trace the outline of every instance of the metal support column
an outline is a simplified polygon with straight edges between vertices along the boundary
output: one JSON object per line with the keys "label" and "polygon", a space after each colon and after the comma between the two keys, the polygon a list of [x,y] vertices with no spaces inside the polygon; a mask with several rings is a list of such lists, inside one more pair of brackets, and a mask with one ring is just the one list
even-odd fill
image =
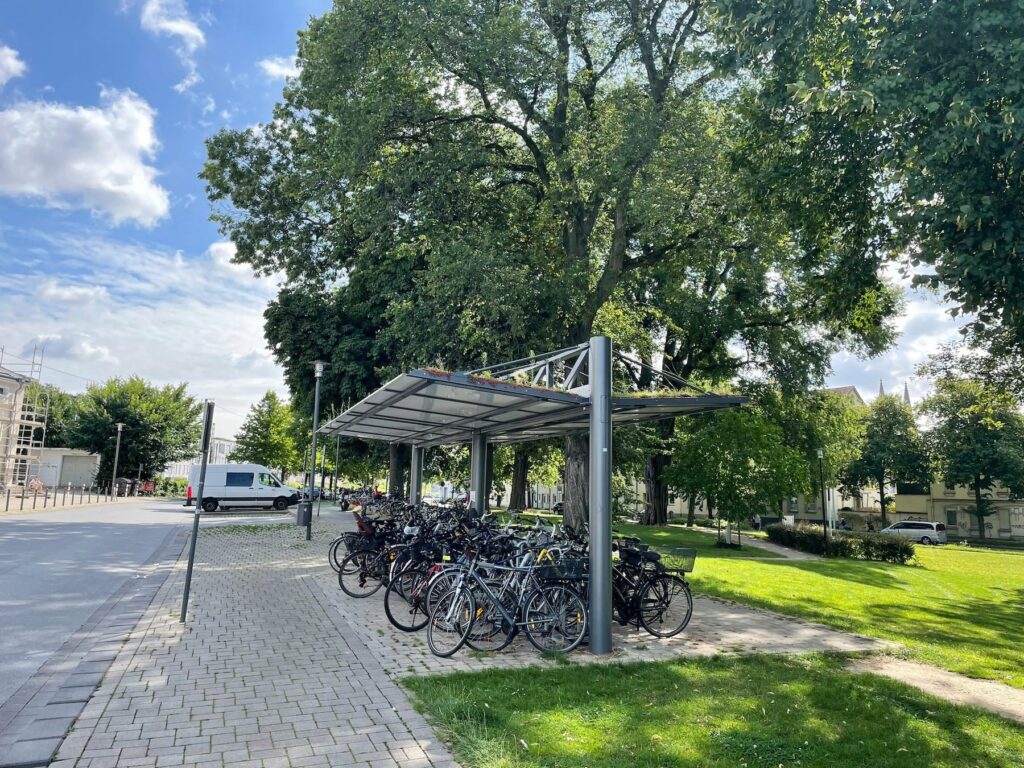
{"label": "metal support column", "polygon": [[486,436],[478,431],[472,434],[470,463],[471,469],[471,484],[470,505],[482,514],[485,510],[486,502],[485,498],[487,443]]}
{"label": "metal support column", "polygon": [[611,632],[612,605],[611,566],[611,461],[612,439],[611,406],[612,372],[612,346],[609,337],[599,336],[590,339],[589,374],[591,408],[590,417],[589,517],[590,554],[589,650],[595,654],[607,654],[613,651]]}
{"label": "metal support column", "polygon": [[413,505],[419,504],[421,500],[422,477],[423,467],[424,449],[414,445],[411,450],[410,474],[408,502]]}

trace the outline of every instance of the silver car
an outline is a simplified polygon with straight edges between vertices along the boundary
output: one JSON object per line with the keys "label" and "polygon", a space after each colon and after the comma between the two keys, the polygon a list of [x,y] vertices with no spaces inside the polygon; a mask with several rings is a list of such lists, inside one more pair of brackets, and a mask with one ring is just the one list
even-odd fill
{"label": "silver car", "polygon": [[886,535],[899,536],[925,545],[936,544],[945,544],[947,540],[946,525],[939,522],[911,521],[903,521],[895,523],[879,532]]}

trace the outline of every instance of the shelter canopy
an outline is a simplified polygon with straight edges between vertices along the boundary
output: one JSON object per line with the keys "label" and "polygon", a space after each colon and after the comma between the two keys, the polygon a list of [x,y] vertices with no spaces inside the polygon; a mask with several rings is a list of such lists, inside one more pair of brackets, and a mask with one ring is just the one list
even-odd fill
{"label": "shelter canopy", "polygon": [[[522,442],[588,430],[591,405],[588,386],[566,391],[530,384],[523,384],[467,373],[455,373],[432,369],[416,369],[396,377],[322,427],[320,433],[428,447],[436,445],[469,442],[474,434],[486,436],[488,442]],[[665,396],[611,396],[611,411],[613,424],[624,424],[689,415],[738,406],[747,401],[745,397],[702,394],[694,396],[672,394]]]}

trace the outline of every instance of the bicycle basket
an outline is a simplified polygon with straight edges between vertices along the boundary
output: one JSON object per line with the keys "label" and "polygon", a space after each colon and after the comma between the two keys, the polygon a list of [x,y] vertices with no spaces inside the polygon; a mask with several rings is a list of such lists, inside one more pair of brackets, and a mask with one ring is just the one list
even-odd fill
{"label": "bicycle basket", "polygon": [[674,549],[671,555],[671,563],[674,568],[684,572],[691,572],[694,570],[697,553],[696,549],[686,548]]}
{"label": "bicycle basket", "polygon": [[574,581],[586,578],[586,564],[584,560],[578,559],[560,561],[554,564],[537,567],[534,571],[535,576],[540,580],[549,581]]}

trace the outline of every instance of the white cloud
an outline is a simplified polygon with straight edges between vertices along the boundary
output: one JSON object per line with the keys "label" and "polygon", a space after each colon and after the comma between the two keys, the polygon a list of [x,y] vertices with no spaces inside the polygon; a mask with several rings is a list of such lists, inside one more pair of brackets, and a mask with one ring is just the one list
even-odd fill
{"label": "white cloud", "polygon": [[37,295],[47,301],[70,303],[86,303],[104,299],[108,297],[108,291],[104,286],[90,285],[70,285],[51,278],[42,282],[37,290]]}
{"label": "white cloud", "polygon": [[[7,237],[18,245],[0,246],[0,261],[9,267],[0,305],[0,343],[15,351],[46,340],[45,365],[98,382],[110,377],[137,374],[158,384],[188,382],[190,394],[216,401],[216,434],[230,438],[252,404],[270,389],[285,395],[282,375],[267,351],[263,333],[263,311],[276,292],[273,282],[236,272],[248,269],[223,261],[230,257],[230,243],[216,243],[201,253],[188,253],[116,239],[93,232],[29,232],[14,229]],[[50,303],[39,299],[38,286],[59,274],[59,286],[84,285],[108,287],[109,301]],[[85,380],[44,368],[44,379],[69,391],[82,391]],[[40,260],[18,259],[12,252],[16,246],[18,252],[39,252]]]}
{"label": "white cloud", "polygon": [[244,264],[237,264],[232,262],[237,250],[235,244],[229,241],[219,241],[211,244],[207,250],[207,254],[213,263],[214,269],[235,279],[246,280],[253,278],[251,268]]}
{"label": "white cloud", "polygon": [[115,225],[131,220],[145,227],[153,226],[169,212],[169,195],[156,181],[157,170],[146,162],[153,158],[159,146],[154,125],[155,112],[145,101],[130,90],[103,89],[100,107],[77,107],[42,101],[19,102],[0,112],[0,194],[40,200],[48,206],[58,208],[86,208],[109,217]]}
{"label": "white cloud", "polygon": [[201,81],[195,59],[195,52],[205,45],[205,35],[198,25],[190,16],[184,0],[144,0],[140,18],[142,28],[154,35],[172,38],[176,40],[175,52],[187,72],[184,79],[173,87],[181,94]]}
{"label": "white cloud", "polygon": [[0,87],[3,87],[9,80],[23,75],[27,68],[26,64],[20,59],[17,51],[5,45],[0,45]]}
{"label": "white cloud", "polygon": [[36,348],[42,348],[44,355],[44,360],[48,357],[55,357],[63,360],[96,362],[104,364],[117,363],[117,358],[111,354],[110,349],[94,340],[93,336],[87,333],[70,331],[63,333],[42,335],[34,337],[22,347],[22,356],[29,354]]}
{"label": "white cloud", "polygon": [[266,77],[276,80],[283,80],[288,78],[297,76],[300,71],[296,61],[295,57],[279,56],[277,57],[270,57],[263,59],[258,63],[260,68]]}

